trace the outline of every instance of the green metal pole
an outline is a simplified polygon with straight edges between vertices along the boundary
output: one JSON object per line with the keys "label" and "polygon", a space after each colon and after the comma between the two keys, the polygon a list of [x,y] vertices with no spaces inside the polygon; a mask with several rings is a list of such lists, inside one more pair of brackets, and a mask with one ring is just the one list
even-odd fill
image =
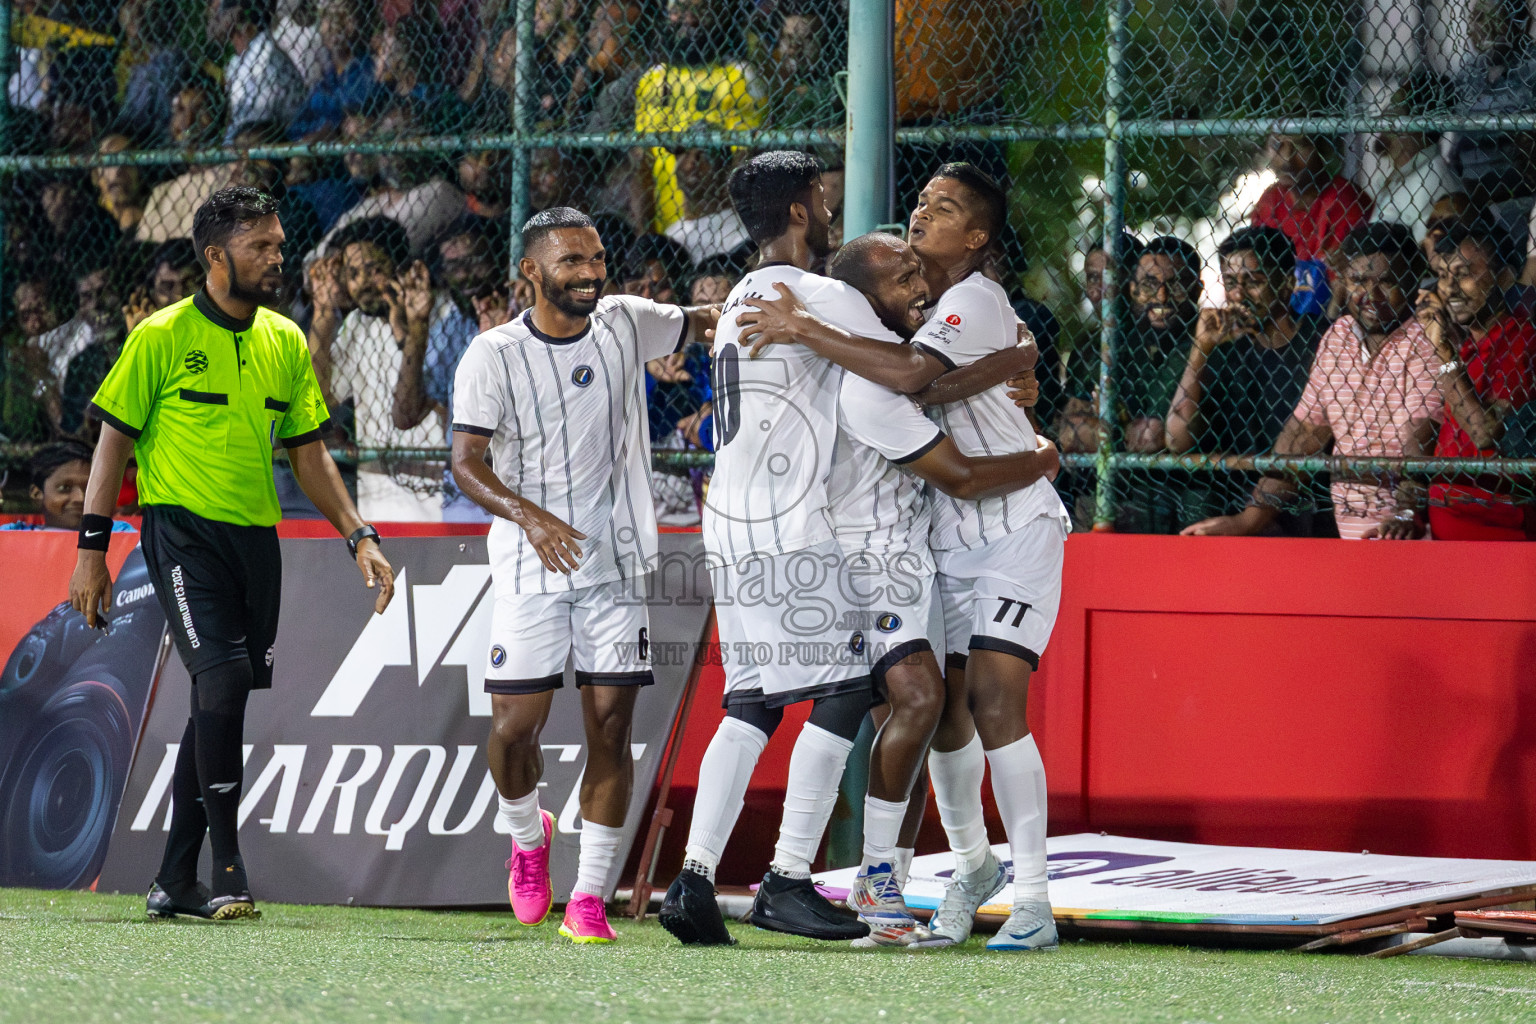
{"label": "green metal pole", "polygon": [[514,28],[517,40],[517,50],[514,71],[514,97],[513,128],[517,141],[512,149],[509,248],[509,277],[516,278],[518,261],[522,257],[521,228],[529,216],[530,154],[528,146],[533,127],[533,111],[535,100],[535,53],[534,18],[535,0],[516,0]]}
{"label": "green metal pole", "polygon": [[848,87],[845,156],[844,238],[852,239],[890,221],[893,186],[894,94],[893,68],[894,0],[849,0]]}
{"label": "green metal pole", "polygon": [[1101,366],[1099,380],[1099,440],[1096,465],[1095,531],[1111,531],[1114,519],[1113,454],[1115,410],[1114,370],[1119,322],[1123,307],[1119,244],[1124,224],[1126,188],[1126,166],[1122,149],[1122,128],[1120,120],[1124,88],[1122,80],[1126,39],[1126,18],[1130,0],[1110,0],[1107,20],[1104,125],[1105,130],[1104,229],[1103,243],[1106,254],[1102,305]]}
{"label": "green metal pole", "polygon": [[[10,156],[10,130],[9,86],[12,53],[11,40],[11,0],[0,0],[0,155]],[[10,191],[7,187],[9,174],[0,168],[0,255],[5,251],[7,240],[7,229],[5,210]],[[4,259],[0,257],[0,309],[10,310],[9,303],[5,301]]]}

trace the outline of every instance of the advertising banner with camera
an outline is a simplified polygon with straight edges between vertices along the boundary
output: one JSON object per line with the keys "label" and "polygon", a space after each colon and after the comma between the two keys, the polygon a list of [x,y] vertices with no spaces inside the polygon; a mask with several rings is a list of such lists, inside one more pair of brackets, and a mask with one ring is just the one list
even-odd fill
{"label": "advertising banner with camera", "polygon": [[0,887],[77,888],[91,885],[101,868],[162,653],[166,624],[135,539],[115,538],[107,556],[117,581],[105,628],[92,628],[68,603],[65,585],[77,551],[74,532],[5,533],[0,587],[7,596],[0,617],[0,649],[9,652],[0,681]]}
{"label": "advertising banner with camera", "polygon": [[[419,906],[490,904],[506,901],[508,836],[496,813],[496,793],[484,755],[492,698],[484,690],[494,594],[484,537],[385,538],[396,573],[397,596],[382,616],[374,616],[372,598],[360,596],[345,547],[333,541],[284,540],[282,607],[275,653],[273,689],[252,697],[245,727],[246,761],[238,829],[254,892],[271,901]],[[651,793],[707,618],[708,587],[698,535],[665,534],[650,589],[636,581],[629,594],[648,605],[650,625],[617,655],[652,666],[655,682],[638,695],[631,741],[635,782],[609,887],[615,885]],[[130,892],[147,888],[159,863],[171,810],[171,780],[185,721],[188,680],[179,660],[169,658],[149,714],[98,889]],[[582,824],[579,799],[586,754],[581,703],[569,665],[541,736],[544,772],[539,803],[557,816],[550,861],[555,891],[568,891],[574,880]]]}

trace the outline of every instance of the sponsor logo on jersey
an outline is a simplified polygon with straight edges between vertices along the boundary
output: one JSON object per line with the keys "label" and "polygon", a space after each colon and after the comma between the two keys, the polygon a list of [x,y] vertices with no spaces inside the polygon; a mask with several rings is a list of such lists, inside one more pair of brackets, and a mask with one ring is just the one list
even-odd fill
{"label": "sponsor logo on jersey", "polygon": [[506,653],[504,648],[499,644],[492,647],[490,653],[490,661],[492,666],[496,668],[502,667],[506,659]]}
{"label": "sponsor logo on jersey", "polygon": [[195,375],[205,372],[209,364],[208,358],[202,350],[193,350],[187,354],[184,360],[184,366],[191,373]]}
{"label": "sponsor logo on jersey", "polygon": [[884,613],[877,618],[876,625],[877,629],[885,633],[893,633],[901,627],[902,621],[900,617],[892,613]]}
{"label": "sponsor logo on jersey", "polygon": [[852,634],[849,643],[849,648],[854,655],[863,655],[865,648],[865,638],[863,632],[857,631]]}
{"label": "sponsor logo on jersey", "polygon": [[951,314],[946,317],[944,322],[949,325],[954,327],[958,327],[962,325],[962,317],[958,314]]}
{"label": "sponsor logo on jersey", "polygon": [[586,365],[575,367],[571,375],[571,380],[576,386],[584,388],[590,385],[594,378],[594,373],[591,367]]}

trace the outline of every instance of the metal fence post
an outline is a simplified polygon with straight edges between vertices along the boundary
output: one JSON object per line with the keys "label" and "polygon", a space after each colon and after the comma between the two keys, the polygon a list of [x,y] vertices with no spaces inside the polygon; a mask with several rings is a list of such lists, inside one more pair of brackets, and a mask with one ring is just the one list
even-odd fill
{"label": "metal fence post", "polygon": [[509,278],[516,279],[518,262],[522,256],[521,229],[530,214],[529,201],[530,166],[530,138],[534,127],[533,114],[535,99],[535,0],[516,0],[514,23],[517,47],[514,69],[514,99],[513,126],[515,139],[512,151],[509,247]]}
{"label": "metal fence post", "polygon": [[1105,158],[1103,240],[1106,256],[1101,310],[1102,326],[1098,406],[1099,440],[1096,463],[1096,493],[1094,530],[1111,531],[1114,522],[1113,455],[1115,410],[1114,371],[1120,319],[1123,309],[1123,269],[1118,265],[1126,202],[1126,165],[1122,148],[1123,70],[1129,0],[1108,0],[1104,106]]}
{"label": "metal fence post", "polygon": [[847,112],[845,146],[846,187],[844,206],[844,239],[850,239],[873,230],[891,219],[894,130],[893,40],[894,30],[894,0],[849,0]]}
{"label": "metal fence post", "polygon": [[[7,2],[0,2],[0,155],[11,155],[11,146],[9,134],[10,124],[9,85],[13,50],[11,44],[11,5]],[[5,251],[7,240],[6,208],[10,198],[10,174],[0,170],[0,252]],[[5,300],[4,259],[0,259],[0,308],[11,314],[11,304]]]}

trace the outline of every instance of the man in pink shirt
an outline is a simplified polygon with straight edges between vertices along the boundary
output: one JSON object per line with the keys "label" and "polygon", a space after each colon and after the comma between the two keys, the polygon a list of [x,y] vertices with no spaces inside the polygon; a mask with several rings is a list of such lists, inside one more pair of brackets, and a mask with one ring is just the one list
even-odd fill
{"label": "man in pink shirt", "polygon": [[1262,195],[1251,217],[1252,225],[1281,228],[1295,243],[1297,285],[1292,295],[1292,310],[1298,314],[1325,314],[1332,294],[1327,260],[1350,229],[1371,219],[1372,199],[1344,178],[1329,173],[1323,141],[1308,136],[1271,134],[1266,146],[1267,163],[1277,179]]}
{"label": "man in pink shirt", "polygon": [[[1423,256],[1410,231],[1399,224],[1360,225],[1346,235],[1340,251],[1347,264],[1342,276],[1348,312],[1324,334],[1300,402],[1274,445],[1276,455],[1314,455],[1324,452],[1331,441],[1334,455],[1387,458],[1423,455],[1431,452],[1444,401],[1434,379],[1440,362],[1409,301],[1423,272]],[[1400,515],[1412,516],[1419,494],[1398,494],[1388,477],[1333,475],[1332,496],[1340,536],[1348,540],[1376,536],[1378,525]],[[1182,530],[1184,535],[1252,535],[1265,533],[1282,508],[1297,497],[1294,480],[1274,474],[1261,479],[1247,508],[1237,515],[1210,518]]]}

